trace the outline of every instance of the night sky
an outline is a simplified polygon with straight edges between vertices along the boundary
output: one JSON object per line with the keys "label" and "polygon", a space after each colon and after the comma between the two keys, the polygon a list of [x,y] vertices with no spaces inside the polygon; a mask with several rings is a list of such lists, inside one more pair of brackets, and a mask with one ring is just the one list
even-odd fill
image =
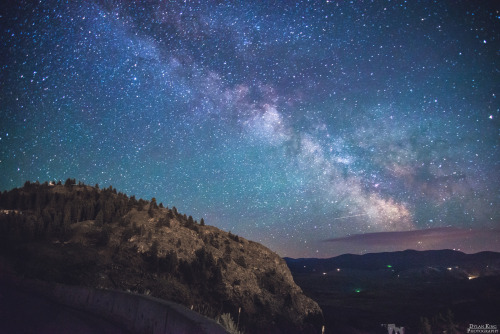
{"label": "night sky", "polygon": [[500,134],[500,13],[492,1],[187,1],[3,1],[0,10],[0,190],[22,186],[26,180],[64,180],[69,177],[103,187],[111,185],[123,193],[157,201],[222,229],[266,245],[284,257],[326,257],[348,252],[361,253],[373,250],[373,239],[379,240],[376,251],[447,246],[468,252],[495,248],[500,241]]}

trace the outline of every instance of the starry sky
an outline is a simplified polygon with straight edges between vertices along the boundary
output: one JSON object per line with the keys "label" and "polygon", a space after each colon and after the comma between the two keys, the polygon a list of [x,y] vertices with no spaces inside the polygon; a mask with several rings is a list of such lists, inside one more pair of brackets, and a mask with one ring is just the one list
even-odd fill
{"label": "starry sky", "polygon": [[375,238],[378,251],[411,248],[425,249],[430,235],[434,245],[471,251],[494,248],[500,240],[500,156],[499,152],[500,108],[500,13],[493,1],[406,1],[402,0],[352,1],[201,1],[51,0],[43,1],[3,1],[0,10],[0,190],[22,186],[26,180],[64,180],[69,177],[147,199],[153,198],[197,219],[268,246],[284,257],[328,257],[346,252],[361,253],[372,251]]}

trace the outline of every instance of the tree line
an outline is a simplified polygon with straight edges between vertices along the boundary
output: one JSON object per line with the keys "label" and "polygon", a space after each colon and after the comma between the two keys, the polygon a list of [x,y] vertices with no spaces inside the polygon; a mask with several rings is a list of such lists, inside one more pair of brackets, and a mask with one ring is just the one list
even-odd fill
{"label": "tree line", "polygon": [[[152,217],[159,208],[163,208],[163,203],[157,204],[155,198],[150,201],[129,196],[116,190],[111,186],[100,190],[99,185],[89,186],[81,182],[77,183],[75,179],[68,178],[63,186],[62,181],[54,182],[34,183],[27,181],[22,188],[16,188],[0,193],[0,226],[1,238],[29,240],[41,240],[55,237],[64,239],[70,237],[70,225],[79,222],[89,220],[95,221],[95,225],[99,227],[114,223],[126,224],[123,220],[126,213],[134,208],[141,212],[149,203],[148,214]],[[169,226],[171,218],[176,218],[186,226],[193,229],[197,229],[197,223],[191,216],[181,215],[174,206],[171,210],[167,207],[167,217],[160,218],[159,225]],[[204,225],[203,218],[199,224]]]}

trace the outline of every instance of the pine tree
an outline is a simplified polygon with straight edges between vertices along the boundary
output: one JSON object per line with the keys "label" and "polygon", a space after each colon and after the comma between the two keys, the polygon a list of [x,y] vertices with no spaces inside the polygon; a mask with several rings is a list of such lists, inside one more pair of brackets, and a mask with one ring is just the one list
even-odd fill
{"label": "pine tree", "polygon": [[144,210],[144,206],[146,203],[142,198],[138,200],[137,205],[138,206],[137,209],[138,211],[142,211]]}
{"label": "pine tree", "polygon": [[160,258],[159,265],[161,271],[169,273],[175,273],[177,269],[179,262],[177,255],[177,254],[178,253],[170,251],[164,258]]}
{"label": "pine tree", "polygon": [[149,258],[153,266],[154,270],[158,272],[160,267],[160,262],[158,256],[159,248],[159,244],[158,240],[154,240],[148,253],[149,253]]}
{"label": "pine tree", "polygon": [[448,308],[445,320],[445,327],[446,333],[451,334],[458,334],[459,332],[457,329],[458,327],[454,320],[454,316],[451,310],[449,309]]}
{"label": "pine tree", "polygon": [[65,184],[65,186],[70,188],[74,185],[76,185],[76,180],[74,179],[68,178],[65,182],[64,186]]}
{"label": "pine tree", "polygon": [[155,210],[159,209],[156,203],[156,199],[153,197],[149,205],[148,211],[148,215],[151,217],[155,216],[154,215]]}
{"label": "pine tree", "polygon": [[70,225],[72,220],[71,213],[71,205],[69,201],[65,204],[64,208],[64,212],[63,223],[65,230]]}
{"label": "pine tree", "polygon": [[429,321],[428,318],[424,317],[421,317],[420,320],[419,329],[421,334],[432,334],[432,329]]}
{"label": "pine tree", "polygon": [[100,233],[98,237],[97,244],[101,246],[106,246],[109,242],[111,235],[112,231],[112,227],[108,224],[102,226]]}
{"label": "pine tree", "polygon": [[104,224],[104,215],[102,210],[100,210],[97,215],[95,221],[95,225],[98,226],[103,226]]}
{"label": "pine tree", "polygon": [[110,222],[113,220],[115,212],[115,208],[114,201],[110,196],[104,203],[104,217],[103,215],[104,222]]}

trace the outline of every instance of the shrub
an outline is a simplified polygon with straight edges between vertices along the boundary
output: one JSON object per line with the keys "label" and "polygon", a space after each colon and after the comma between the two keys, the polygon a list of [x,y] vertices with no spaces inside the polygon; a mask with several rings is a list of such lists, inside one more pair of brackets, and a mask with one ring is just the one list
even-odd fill
{"label": "shrub", "polygon": [[217,322],[223,326],[229,333],[234,334],[241,334],[243,333],[238,330],[238,328],[237,324],[234,321],[229,313],[224,313],[217,318]]}
{"label": "shrub", "polygon": [[244,268],[247,268],[248,267],[245,259],[243,256],[238,256],[235,260],[235,262],[239,265]]}

